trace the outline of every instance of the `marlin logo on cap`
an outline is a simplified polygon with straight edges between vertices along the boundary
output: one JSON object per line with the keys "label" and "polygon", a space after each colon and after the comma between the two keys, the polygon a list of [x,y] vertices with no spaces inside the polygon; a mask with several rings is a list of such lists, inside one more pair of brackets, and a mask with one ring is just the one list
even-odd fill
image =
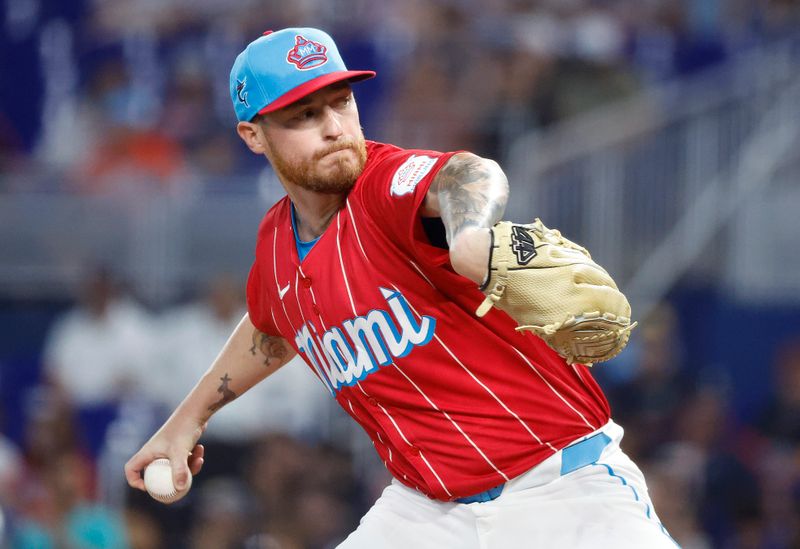
{"label": "marlin logo on cap", "polygon": [[246,83],[246,76],[241,80],[237,79],[236,92],[238,101],[242,103],[249,108],[249,104],[247,98],[248,92],[245,92],[244,90]]}
{"label": "marlin logo on cap", "polygon": [[328,61],[327,53],[327,47],[319,43],[307,39],[300,35],[296,35],[295,40],[295,46],[287,53],[287,61],[293,64],[300,70],[307,70],[318,67],[324,64]]}

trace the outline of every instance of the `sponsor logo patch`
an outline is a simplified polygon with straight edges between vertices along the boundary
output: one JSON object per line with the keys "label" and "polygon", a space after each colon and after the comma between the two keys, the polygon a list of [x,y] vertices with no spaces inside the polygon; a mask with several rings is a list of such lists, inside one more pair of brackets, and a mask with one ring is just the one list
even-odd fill
{"label": "sponsor logo patch", "polygon": [[411,155],[397,170],[393,176],[391,187],[391,194],[401,196],[413,192],[416,186],[430,171],[438,159],[423,155]]}

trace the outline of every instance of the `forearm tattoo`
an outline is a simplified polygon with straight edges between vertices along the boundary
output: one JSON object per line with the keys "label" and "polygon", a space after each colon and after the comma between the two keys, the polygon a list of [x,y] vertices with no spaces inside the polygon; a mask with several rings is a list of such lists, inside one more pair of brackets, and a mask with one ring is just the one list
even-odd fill
{"label": "forearm tattoo", "polygon": [[250,351],[253,356],[256,356],[258,350],[265,357],[263,362],[265,366],[280,366],[287,356],[287,352],[284,341],[280,337],[272,336],[263,333],[258,330],[254,330],[252,337],[253,346],[251,347]]}
{"label": "forearm tattoo", "polygon": [[217,390],[221,395],[219,400],[208,408],[211,412],[215,412],[228,403],[234,400],[238,395],[229,389],[229,384],[231,380],[227,373],[220,379],[222,383]]}
{"label": "forearm tattoo", "polygon": [[466,227],[489,228],[501,219],[507,202],[508,190],[506,177],[497,164],[471,154],[460,154],[452,157],[436,176],[436,181],[441,217],[446,229],[448,243],[452,243],[454,237]]}

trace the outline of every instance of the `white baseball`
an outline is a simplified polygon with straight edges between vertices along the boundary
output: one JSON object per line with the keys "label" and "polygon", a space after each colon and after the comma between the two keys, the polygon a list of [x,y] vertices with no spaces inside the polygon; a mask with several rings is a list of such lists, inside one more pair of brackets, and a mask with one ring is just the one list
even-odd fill
{"label": "white baseball", "polygon": [[179,491],[174,487],[172,476],[172,470],[169,459],[165,458],[159,458],[150,463],[144,470],[144,481],[145,487],[150,496],[163,503],[171,503],[180,499],[187,493],[191,486],[192,482],[192,475],[189,473],[186,487]]}

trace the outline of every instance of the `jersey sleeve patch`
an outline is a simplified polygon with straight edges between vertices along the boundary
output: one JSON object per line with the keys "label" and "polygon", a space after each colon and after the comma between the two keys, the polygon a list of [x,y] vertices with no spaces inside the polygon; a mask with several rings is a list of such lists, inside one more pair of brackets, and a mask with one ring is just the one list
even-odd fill
{"label": "jersey sleeve patch", "polygon": [[418,183],[427,175],[436,163],[438,159],[425,155],[412,155],[397,169],[393,176],[390,191],[392,195],[399,196],[405,195],[413,192]]}

